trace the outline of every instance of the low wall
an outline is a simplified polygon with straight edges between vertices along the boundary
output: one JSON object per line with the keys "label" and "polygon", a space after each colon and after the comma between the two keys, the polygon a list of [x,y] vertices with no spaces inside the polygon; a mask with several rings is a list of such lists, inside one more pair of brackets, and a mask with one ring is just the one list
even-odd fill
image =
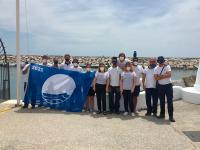
{"label": "low wall", "polygon": [[[140,97],[139,95],[138,101],[137,110],[146,109],[146,102],[145,95],[145,91],[141,92],[140,93]],[[173,97],[174,102],[176,100],[181,100],[182,98],[182,87],[178,86],[173,86],[174,94],[173,92],[174,99]],[[124,104],[123,95],[120,100],[120,111],[124,111]],[[107,110],[109,110],[109,100],[108,95],[107,93],[106,100],[107,104],[106,107],[107,105]],[[97,102],[96,97],[95,95],[94,108],[96,111],[97,109]]]}

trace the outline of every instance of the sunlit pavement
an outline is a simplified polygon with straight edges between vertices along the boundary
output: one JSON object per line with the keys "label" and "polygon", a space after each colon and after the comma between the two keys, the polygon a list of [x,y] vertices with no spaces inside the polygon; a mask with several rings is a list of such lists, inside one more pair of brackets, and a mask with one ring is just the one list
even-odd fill
{"label": "sunlit pavement", "polygon": [[[27,150],[31,149],[44,150],[52,150],[56,149],[61,150],[67,149],[72,150],[82,150],[86,149],[91,150],[163,150],[196,150],[200,149],[200,142],[197,142],[200,135],[198,135],[200,130],[200,105],[195,105],[179,101],[174,102],[176,123],[170,123],[166,114],[166,120],[159,120],[153,117],[144,117],[145,111],[141,111],[137,117],[124,117],[122,114],[118,115],[95,115],[87,113],[70,113],[42,108],[31,109],[11,108],[14,106],[13,101],[9,102],[0,104],[0,149],[7,150]],[[193,140],[186,136],[184,131],[192,131]]]}

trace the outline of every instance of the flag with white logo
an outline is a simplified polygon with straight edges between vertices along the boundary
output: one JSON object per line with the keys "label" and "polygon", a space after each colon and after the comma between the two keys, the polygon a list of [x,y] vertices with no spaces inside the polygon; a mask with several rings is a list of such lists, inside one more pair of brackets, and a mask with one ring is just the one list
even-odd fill
{"label": "flag with white logo", "polygon": [[38,105],[57,109],[62,110],[77,112],[78,112],[82,111],[88,92],[94,78],[95,74],[95,72],[91,72],[83,73],[77,71],[73,71],[54,68],[52,67],[48,67],[36,64],[31,64],[30,67],[28,85],[24,98],[24,102],[28,104],[29,102],[33,105]]}

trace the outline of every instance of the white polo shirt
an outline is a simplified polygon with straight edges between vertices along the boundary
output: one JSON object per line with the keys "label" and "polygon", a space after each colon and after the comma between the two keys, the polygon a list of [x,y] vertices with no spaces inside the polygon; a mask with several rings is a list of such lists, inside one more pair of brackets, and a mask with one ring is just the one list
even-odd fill
{"label": "white polo shirt", "polygon": [[24,82],[28,82],[28,80],[30,69],[30,64],[26,64],[23,69],[22,71],[26,71],[24,70],[27,69],[27,73],[25,74],[23,74],[23,76]]}
{"label": "white polo shirt", "polygon": [[70,68],[72,69],[70,70],[74,71],[83,72],[83,71],[82,67],[78,66],[76,69],[74,66]]}
{"label": "white polo shirt", "polygon": [[142,66],[138,65],[135,67],[134,66],[134,70],[136,74],[136,86],[142,85],[141,84],[140,77],[141,79],[143,72],[144,74],[144,70]]}
{"label": "white polo shirt", "polygon": [[108,72],[99,72],[97,71],[95,75],[96,79],[96,83],[98,84],[102,84],[105,85],[107,81],[107,80],[109,77],[109,76]]}
{"label": "white polo shirt", "polygon": [[62,63],[60,67],[65,70],[71,70],[73,68],[73,64],[72,63],[68,64],[63,63],[63,65]]}
{"label": "white polo shirt", "polygon": [[[162,71],[162,74],[161,75],[166,74],[166,72],[170,72],[171,71],[171,67],[168,65],[164,67],[164,70],[163,67],[161,67],[157,66],[154,70],[154,74],[156,75],[160,75],[161,71]],[[163,79],[162,80],[158,80],[158,83],[162,85],[170,84],[171,82],[171,77]],[[163,71],[161,70],[163,69]]]}
{"label": "white polo shirt", "polygon": [[117,62],[117,66],[121,68],[122,70],[124,68],[127,62],[131,62],[130,61],[129,59],[125,59],[122,63],[119,59],[118,57]]}
{"label": "white polo shirt", "polygon": [[145,76],[146,74],[145,83],[145,87],[148,88],[156,88],[156,81],[154,77],[154,69],[151,69],[147,67],[144,71]]}
{"label": "white polo shirt", "polygon": [[122,71],[118,66],[116,67],[110,67],[108,70],[108,72],[110,80],[110,85],[113,86],[119,86],[120,84],[120,76],[122,72]]}

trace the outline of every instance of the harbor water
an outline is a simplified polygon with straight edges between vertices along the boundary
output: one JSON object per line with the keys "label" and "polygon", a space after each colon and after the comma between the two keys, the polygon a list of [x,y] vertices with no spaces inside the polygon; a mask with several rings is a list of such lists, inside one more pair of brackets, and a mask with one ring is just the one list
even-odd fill
{"label": "harbor water", "polygon": [[[178,80],[182,78],[183,77],[189,76],[192,75],[196,75],[197,70],[185,70],[177,69],[173,69],[172,72],[172,80]],[[11,99],[16,99],[16,67],[10,67],[10,76],[11,92]],[[24,94],[23,88],[23,84],[24,80],[22,75],[21,77],[21,98],[23,98]]]}

